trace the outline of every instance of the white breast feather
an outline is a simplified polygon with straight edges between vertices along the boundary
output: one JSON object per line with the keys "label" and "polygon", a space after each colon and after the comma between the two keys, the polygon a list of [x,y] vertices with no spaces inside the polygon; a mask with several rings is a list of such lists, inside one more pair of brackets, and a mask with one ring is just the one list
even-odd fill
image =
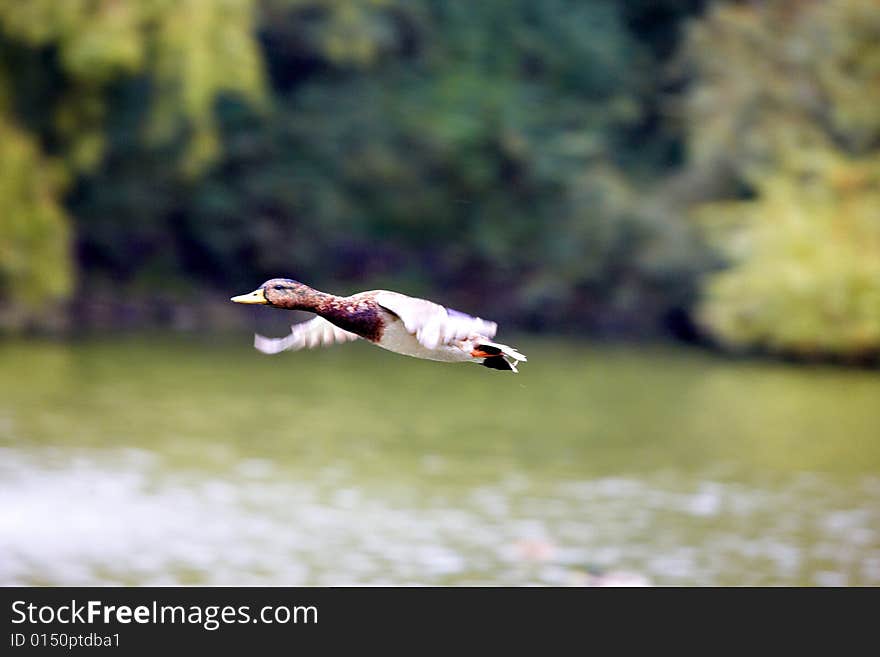
{"label": "white breast feather", "polygon": [[381,291],[375,297],[378,304],[400,317],[407,331],[415,336],[419,343],[430,351],[443,346],[450,346],[455,342],[479,335],[491,340],[498,328],[495,323],[465,314],[426,300],[410,297],[395,292]]}

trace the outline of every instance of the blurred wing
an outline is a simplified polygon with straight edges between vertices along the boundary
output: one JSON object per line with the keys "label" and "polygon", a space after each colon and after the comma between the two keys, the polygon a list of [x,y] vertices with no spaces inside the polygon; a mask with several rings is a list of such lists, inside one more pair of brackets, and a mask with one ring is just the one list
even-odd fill
{"label": "blurred wing", "polygon": [[422,345],[429,349],[434,349],[441,345],[479,335],[486,338],[493,338],[497,330],[497,326],[494,322],[486,321],[423,299],[413,298],[398,293],[382,291],[376,295],[375,300],[380,306],[400,317],[407,331],[415,336]]}
{"label": "blurred wing", "polygon": [[269,338],[255,334],[254,343],[255,348],[263,353],[273,354],[288,350],[294,351],[306,348],[312,348],[344,343],[358,339],[358,335],[343,330],[322,317],[318,317],[302,323],[292,325],[290,335],[280,338]]}

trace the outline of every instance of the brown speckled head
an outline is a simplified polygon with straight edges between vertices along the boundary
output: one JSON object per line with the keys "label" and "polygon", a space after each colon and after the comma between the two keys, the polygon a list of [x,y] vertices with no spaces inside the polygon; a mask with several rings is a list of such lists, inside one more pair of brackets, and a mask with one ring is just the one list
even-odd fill
{"label": "brown speckled head", "polygon": [[267,281],[260,287],[268,304],[280,308],[292,310],[313,310],[323,298],[327,295],[295,280],[282,278],[275,278]]}
{"label": "brown speckled head", "polygon": [[277,278],[268,280],[253,292],[230,298],[234,303],[249,304],[270,305],[278,308],[294,310],[308,310],[313,311],[331,296],[313,289],[292,279]]}
{"label": "brown speckled head", "polygon": [[318,291],[297,281],[284,278],[275,278],[267,281],[253,292],[230,298],[234,303],[269,305],[281,309],[309,311],[320,315],[336,326],[373,342],[380,340],[384,330],[384,319],[370,292],[350,297],[340,297]]}

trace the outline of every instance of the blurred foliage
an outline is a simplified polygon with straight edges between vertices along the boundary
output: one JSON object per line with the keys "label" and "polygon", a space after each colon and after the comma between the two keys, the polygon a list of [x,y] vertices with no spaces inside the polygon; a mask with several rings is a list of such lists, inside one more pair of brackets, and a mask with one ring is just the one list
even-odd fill
{"label": "blurred foliage", "polygon": [[658,88],[663,59],[629,27],[650,10],[671,39],[684,12],[681,3],[633,3],[624,15],[616,2],[439,2],[263,0],[259,34],[274,99],[271,114],[261,116],[239,98],[223,97],[215,107],[223,139],[222,156],[194,185],[165,170],[162,153],[133,146],[125,138],[142,107],[138,94],[117,97],[118,112],[102,167],[79,184],[70,202],[79,225],[80,245],[93,271],[140,288],[173,289],[184,281],[234,288],[281,273],[340,290],[383,285],[428,295],[534,329],[576,327],[587,330],[654,330],[670,306],[685,303],[697,261],[687,225],[655,198],[657,172],[677,158],[676,141],[661,129]]}
{"label": "blurred foliage", "polygon": [[[0,299],[17,308],[69,293],[76,272],[75,308],[97,297],[130,302],[149,297],[222,298],[271,276],[288,275],[338,292],[380,286],[421,294],[525,328],[642,334],[670,328],[688,331],[687,312],[702,289],[698,316],[707,330],[732,346],[759,346],[807,354],[864,354],[879,348],[877,210],[880,117],[880,7],[868,0],[733,2],[675,1],[467,0],[68,0],[0,1],[0,156],[5,164],[0,194]],[[687,219],[695,205],[698,224]]]}
{"label": "blurred foliage", "polygon": [[[27,0],[0,0],[0,157],[4,169],[0,184],[0,237],[0,296],[11,308],[44,305],[72,290],[72,269],[69,221],[63,206],[64,182],[87,175],[100,165],[106,149],[108,118],[119,110],[112,93],[118,82],[136,80],[152,89],[148,97],[149,117],[136,133],[126,135],[126,144],[135,139],[154,147],[182,143],[177,165],[181,176],[195,174],[218,154],[213,100],[220,91],[235,92],[259,100],[263,87],[260,57],[253,37],[252,0],[135,0],[124,2],[113,0]],[[124,224],[126,213],[112,219]],[[21,311],[10,315],[21,319]]]}
{"label": "blurred foliage", "polygon": [[69,235],[68,217],[56,201],[60,175],[59,167],[54,163],[45,161],[31,137],[0,115],[0,194],[3,204],[0,220],[0,290],[4,291],[11,302],[4,307],[0,319],[3,323],[14,326],[24,322],[27,316],[21,309],[29,300],[38,298],[48,303],[65,298],[71,290],[71,260],[68,253]]}
{"label": "blurred foliage", "polygon": [[19,96],[17,110],[36,121],[45,136],[53,138],[73,169],[91,169],[100,161],[105,143],[104,127],[107,114],[117,109],[108,102],[107,89],[122,79],[141,75],[150,86],[150,120],[145,132],[151,144],[187,137],[183,165],[195,171],[216,155],[216,135],[212,102],[219,91],[237,92],[254,100],[262,96],[263,82],[260,56],[253,38],[254,0],[67,0],[61,4],[53,0],[0,0],[0,26],[8,90]]}
{"label": "blurred foliage", "polygon": [[693,24],[684,53],[693,78],[684,103],[689,128],[690,166],[712,171],[739,186],[744,200],[709,204],[700,209],[699,217],[732,266],[708,278],[700,315],[706,326],[730,346],[757,346],[803,355],[832,354],[857,357],[880,351],[880,83],[880,5],[870,0],[717,4],[704,20]]}

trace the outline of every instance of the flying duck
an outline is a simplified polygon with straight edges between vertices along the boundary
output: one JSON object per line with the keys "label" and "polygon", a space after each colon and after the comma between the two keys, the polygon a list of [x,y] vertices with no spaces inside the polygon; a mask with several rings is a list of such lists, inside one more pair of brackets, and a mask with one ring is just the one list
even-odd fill
{"label": "flying duck", "polygon": [[267,281],[253,292],[230,298],[234,303],[267,305],[288,310],[301,310],[315,313],[318,317],[292,326],[290,334],[279,339],[255,335],[254,345],[257,350],[269,354],[348,342],[361,338],[390,351],[422,359],[449,362],[474,362],[493,369],[517,372],[517,363],[528,359],[515,349],[492,341],[498,328],[496,324],[425,300],[390,291],[374,290],[343,297],[321,292],[295,280],[276,278]]}

